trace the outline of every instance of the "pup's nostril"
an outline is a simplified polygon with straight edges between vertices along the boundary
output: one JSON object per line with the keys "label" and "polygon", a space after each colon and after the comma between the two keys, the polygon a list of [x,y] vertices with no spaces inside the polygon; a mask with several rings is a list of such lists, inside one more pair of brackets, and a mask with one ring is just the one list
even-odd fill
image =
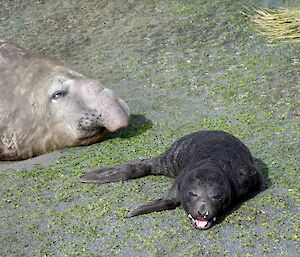
{"label": "pup's nostril", "polygon": [[204,217],[205,218],[208,216],[209,212],[206,204],[204,203],[200,205],[198,210],[198,214]]}
{"label": "pup's nostril", "polygon": [[209,213],[207,212],[209,211],[206,211],[203,217],[206,219]]}
{"label": "pup's nostril", "polygon": [[206,210],[202,211],[200,210],[199,209],[198,214],[204,215],[208,215],[208,211]]}

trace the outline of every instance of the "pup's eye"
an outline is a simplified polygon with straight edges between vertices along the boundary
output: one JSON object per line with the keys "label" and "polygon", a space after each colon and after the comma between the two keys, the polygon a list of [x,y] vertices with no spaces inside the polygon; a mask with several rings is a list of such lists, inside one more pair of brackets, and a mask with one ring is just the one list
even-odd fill
{"label": "pup's eye", "polygon": [[188,195],[192,197],[197,197],[197,194],[193,193],[194,192],[189,192]]}
{"label": "pup's eye", "polygon": [[68,93],[65,91],[57,91],[52,95],[52,99],[57,100],[62,98],[66,96],[65,95]]}
{"label": "pup's eye", "polygon": [[216,194],[218,195],[214,195],[212,198],[214,199],[212,200],[221,201],[223,197],[221,194]]}

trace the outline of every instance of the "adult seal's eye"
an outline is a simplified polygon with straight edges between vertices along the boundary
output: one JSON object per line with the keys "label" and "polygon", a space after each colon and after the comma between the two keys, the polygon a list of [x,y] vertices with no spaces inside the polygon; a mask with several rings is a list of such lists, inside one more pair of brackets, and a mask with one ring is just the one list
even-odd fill
{"label": "adult seal's eye", "polygon": [[52,99],[55,100],[62,99],[60,98],[66,97],[64,96],[68,93],[65,91],[59,91],[55,92],[52,96]]}

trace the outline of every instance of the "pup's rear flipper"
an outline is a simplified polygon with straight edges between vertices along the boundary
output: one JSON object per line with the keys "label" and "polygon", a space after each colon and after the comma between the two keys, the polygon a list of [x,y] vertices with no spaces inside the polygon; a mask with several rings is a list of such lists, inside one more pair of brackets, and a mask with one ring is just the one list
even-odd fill
{"label": "pup's rear flipper", "polygon": [[179,204],[179,202],[174,200],[175,199],[167,199],[163,198],[140,206],[136,209],[130,212],[125,216],[129,218],[131,217],[143,214],[145,214],[156,211],[168,210],[176,208]]}
{"label": "pup's rear flipper", "polygon": [[104,183],[118,181],[126,180],[141,177],[146,176],[151,174],[151,160],[134,160],[123,164],[112,167],[105,167],[96,169],[90,172],[85,173],[84,175],[79,178],[78,182],[93,183]]}
{"label": "pup's rear flipper", "polygon": [[156,200],[146,204],[140,206],[136,209],[130,212],[125,216],[129,218],[135,216],[152,212],[157,211],[168,210],[176,208],[180,203],[179,198],[179,189],[178,185],[175,180],[173,185],[166,196],[162,199]]}

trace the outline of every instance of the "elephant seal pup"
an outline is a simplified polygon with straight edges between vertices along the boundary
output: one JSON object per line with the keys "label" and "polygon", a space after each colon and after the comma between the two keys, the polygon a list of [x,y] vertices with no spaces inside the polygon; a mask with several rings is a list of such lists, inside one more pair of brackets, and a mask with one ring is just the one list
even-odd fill
{"label": "elephant seal pup", "polygon": [[130,117],[128,105],[110,90],[104,87],[99,81],[90,79],[64,66],[46,58],[35,54],[17,45],[0,40],[0,160],[17,160],[24,159],[45,153],[52,150],[79,145],[86,145],[98,142],[106,135],[108,131],[112,132],[127,125]]}
{"label": "elephant seal pup", "polygon": [[163,198],[141,206],[129,213],[126,217],[132,217],[138,215],[160,210],[172,209],[181,204],[187,213],[195,228],[200,229],[206,229],[210,228],[217,218],[227,210],[236,202],[250,193],[259,189],[262,184],[262,175],[254,166],[251,154],[247,147],[238,139],[231,135],[221,131],[200,131],[185,136],[177,141],[163,154],[153,159],[135,160],[109,168],[100,168],[85,174],[78,180],[82,182],[103,183],[131,179],[148,175],[164,175],[175,178],[174,183],[167,195]]}

